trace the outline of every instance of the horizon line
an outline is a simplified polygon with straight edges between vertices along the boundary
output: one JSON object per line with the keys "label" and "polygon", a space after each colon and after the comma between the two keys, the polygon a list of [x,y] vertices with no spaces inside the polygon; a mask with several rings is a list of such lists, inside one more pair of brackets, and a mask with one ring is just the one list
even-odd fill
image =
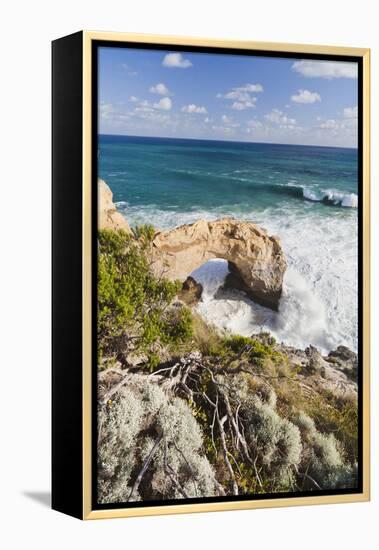
{"label": "horizon line", "polygon": [[107,136],[120,137],[139,138],[160,139],[177,140],[200,141],[209,141],[229,143],[234,143],[270,145],[296,146],[307,147],[331,148],[359,150],[359,146],[348,146],[326,145],[303,144],[299,143],[291,143],[271,142],[251,141],[247,140],[243,141],[239,140],[222,139],[206,138],[197,138],[183,137],[163,136],[140,135],[124,134],[102,133],[98,132],[98,136]]}

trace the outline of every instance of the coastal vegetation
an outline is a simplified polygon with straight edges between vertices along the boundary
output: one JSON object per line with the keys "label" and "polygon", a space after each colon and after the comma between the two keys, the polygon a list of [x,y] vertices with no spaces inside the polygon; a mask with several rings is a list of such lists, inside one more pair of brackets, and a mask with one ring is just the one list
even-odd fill
{"label": "coastal vegetation", "polygon": [[152,247],[155,231],[154,227],[147,225],[126,230],[100,229],[98,238],[98,501],[104,503],[271,493],[315,491],[356,487],[358,454],[357,369],[356,355],[342,346],[325,357],[311,346],[304,350],[298,350],[277,342],[269,333],[260,332],[247,337],[221,333],[206,322],[177,295],[183,293],[182,283],[165,277],[154,269]]}
{"label": "coastal vegetation", "polygon": [[100,230],[98,235],[99,249],[98,272],[98,348],[101,359],[115,358],[123,364],[130,352],[148,354],[148,363],[151,367],[159,360],[158,355],[159,348],[165,346],[168,351],[178,350],[181,343],[187,340],[192,333],[192,325],[190,313],[186,308],[174,308],[170,306],[181,286],[179,282],[172,282],[162,278],[158,279],[152,275],[146,254],[146,249],[152,235],[152,228],[148,226],[135,227],[133,236],[123,230],[115,231],[108,229]]}

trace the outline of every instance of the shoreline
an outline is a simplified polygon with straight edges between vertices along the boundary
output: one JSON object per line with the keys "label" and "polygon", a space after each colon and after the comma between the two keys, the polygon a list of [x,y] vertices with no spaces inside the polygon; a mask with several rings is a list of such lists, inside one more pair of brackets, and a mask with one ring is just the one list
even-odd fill
{"label": "shoreline", "polygon": [[[325,355],[342,344],[356,353],[356,346],[345,337],[339,338],[329,327],[329,318],[324,305],[314,292],[307,282],[305,274],[299,271],[299,260],[293,262],[293,254],[289,253],[287,243],[281,239],[287,256],[290,260],[283,282],[283,294],[279,304],[279,311],[275,313],[251,300],[244,293],[237,289],[219,292],[227,275],[228,270],[224,268],[224,275],[217,274],[215,280],[207,281],[213,289],[213,297],[208,294],[206,303],[200,302],[197,309],[206,321],[214,325],[219,330],[225,330],[231,334],[240,334],[245,337],[262,330],[270,332],[278,340],[286,344],[304,350],[310,345],[317,347]],[[105,184],[109,191],[106,197],[107,202],[106,208],[112,212],[112,216],[122,216],[129,231],[129,224],[131,220],[126,218],[124,213],[109,198],[110,188]],[[209,269],[212,275],[211,262],[206,262],[196,271],[203,272],[198,282],[204,285],[204,273]],[[175,231],[188,224],[188,222],[169,229],[165,229],[161,232]],[[270,233],[282,235],[275,223]],[[312,335],[310,329],[309,319],[312,319],[316,333]],[[195,212],[195,218],[203,214]],[[236,319],[229,319],[234,314]],[[116,224],[119,228],[119,217]],[[194,276],[191,271],[187,274]],[[300,337],[303,332],[304,336]]]}
{"label": "shoreline", "polygon": [[124,502],[208,496],[269,494],[277,492],[318,491],[327,488],[355,488],[357,483],[358,432],[358,362],[356,353],[340,345],[325,356],[309,343],[304,350],[278,342],[268,331],[247,335],[219,335],[193,307],[203,295],[205,304],[221,291],[216,285],[203,285],[187,275],[193,266],[204,266],[203,259],[216,259],[221,254],[245,285],[260,288],[269,297],[281,294],[286,263],[279,239],[255,224],[229,219],[185,225],[173,231],[157,232],[152,225],[120,229],[110,189],[102,185],[107,200],[99,204],[104,226],[99,233],[98,410],[99,425],[97,482],[99,503]]}

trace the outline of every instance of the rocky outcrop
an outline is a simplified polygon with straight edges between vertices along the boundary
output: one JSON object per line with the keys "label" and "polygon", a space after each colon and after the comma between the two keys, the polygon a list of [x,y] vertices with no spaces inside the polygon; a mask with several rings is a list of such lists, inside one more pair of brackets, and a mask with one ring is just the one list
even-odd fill
{"label": "rocky outcrop", "polygon": [[98,223],[99,229],[108,229],[119,230],[121,229],[129,233],[131,232],[128,222],[121,213],[117,211],[116,207],[113,202],[113,193],[105,181],[99,178],[98,181]]}
{"label": "rocky outcrop", "polygon": [[201,284],[197,282],[193,277],[189,276],[183,283],[182,288],[178,294],[178,298],[187,305],[192,306],[199,302],[202,294],[203,288]]}
{"label": "rocky outcrop", "polygon": [[240,221],[233,218],[225,218],[209,222],[202,220],[189,225],[184,225],[169,231],[157,233],[152,242],[152,268],[157,276],[163,276],[171,280],[179,279],[183,281],[196,269],[211,259],[219,258],[227,260],[234,277],[234,286],[243,290],[256,302],[276,310],[278,306],[282,290],[283,277],[286,269],[286,261],[278,237],[269,236],[266,231],[252,222]]}
{"label": "rocky outcrop", "polygon": [[341,345],[336,348],[337,349],[330,352],[325,360],[335,368],[340,370],[353,380],[356,381],[358,376],[358,355],[345,346]]}
{"label": "rocky outcrop", "polygon": [[[307,395],[311,395],[328,392],[338,398],[345,399],[356,398],[357,394],[357,383],[358,361],[357,354],[344,346],[340,346],[335,350],[331,351],[328,356],[324,356],[319,352],[317,348],[311,345],[304,350],[297,349],[283,344],[276,344],[275,349],[280,352],[286,357],[291,370],[297,370],[297,377],[301,384],[302,391]],[[254,335],[254,338],[260,339],[259,335]]]}

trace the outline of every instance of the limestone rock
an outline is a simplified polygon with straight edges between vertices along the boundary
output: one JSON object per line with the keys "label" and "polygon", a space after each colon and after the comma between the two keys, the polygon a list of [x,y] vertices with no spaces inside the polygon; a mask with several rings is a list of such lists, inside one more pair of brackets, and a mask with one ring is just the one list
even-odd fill
{"label": "limestone rock", "polygon": [[318,393],[328,392],[345,401],[356,398],[357,394],[357,386],[356,379],[352,373],[352,365],[357,357],[355,353],[344,346],[340,346],[335,350],[331,351],[328,356],[323,356],[316,347],[310,345],[304,350],[297,349],[283,344],[276,344],[275,349],[286,356],[291,369],[296,369],[297,373],[297,378],[301,383],[301,388],[311,395]]}
{"label": "limestone rock", "polygon": [[131,232],[128,222],[121,213],[117,211],[116,207],[113,202],[113,193],[105,181],[99,178],[98,181],[98,223],[99,229],[112,229],[117,230],[122,229],[128,233]]}
{"label": "limestone rock", "polygon": [[177,279],[184,281],[196,269],[211,259],[219,258],[227,260],[234,277],[235,281],[233,286],[243,290],[255,301],[277,311],[282,290],[283,277],[287,266],[285,257],[278,238],[273,236],[269,236],[266,231],[252,222],[240,221],[233,218],[225,218],[209,222],[202,220],[167,231],[157,233],[152,242],[152,269],[157,276],[163,276],[171,280]]}
{"label": "limestone rock", "polygon": [[350,378],[353,380],[357,380],[358,374],[358,355],[345,346],[341,345],[335,350],[331,351],[325,359],[328,363],[332,364],[335,368],[339,369],[343,372]]}
{"label": "limestone rock", "polygon": [[184,282],[181,290],[178,294],[178,298],[187,305],[192,306],[199,302],[202,294],[203,288],[201,284],[197,282],[193,277],[189,276]]}

